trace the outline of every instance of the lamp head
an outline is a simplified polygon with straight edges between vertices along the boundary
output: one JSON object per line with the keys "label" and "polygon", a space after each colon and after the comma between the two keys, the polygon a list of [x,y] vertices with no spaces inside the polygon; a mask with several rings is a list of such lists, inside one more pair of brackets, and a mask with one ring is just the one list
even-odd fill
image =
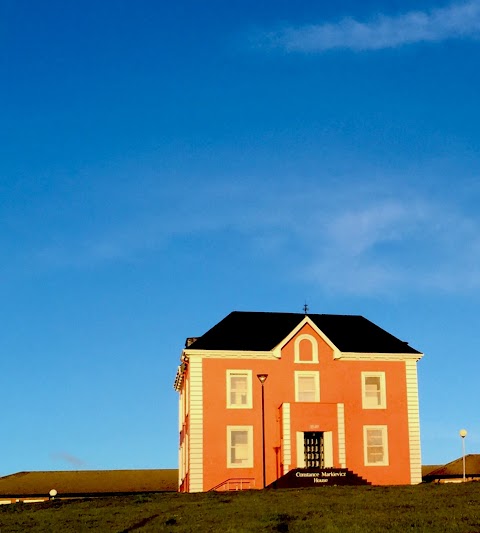
{"label": "lamp head", "polygon": [[268,374],[257,374],[257,378],[258,378],[262,385],[264,384],[268,376]]}
{"label": "lamp head", "polygon": [[459,432],[459,435],[463,438],[465,438],[467,435],[467,430],[463,429],[462,428]]}

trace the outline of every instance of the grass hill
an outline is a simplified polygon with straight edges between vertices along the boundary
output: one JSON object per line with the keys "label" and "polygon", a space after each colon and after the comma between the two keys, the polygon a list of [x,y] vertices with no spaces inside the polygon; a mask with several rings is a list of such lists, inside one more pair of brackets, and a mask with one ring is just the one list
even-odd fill
{"label": "grass hill", "polygon": [[303,532],[319,531],[332,532],[404,533],[410,531],[471,533],[480,532],[480,482],[455,484],[429,484],[401,487],[328,487],[320,488],[190,494],[166,493],[157,494],[72,500],[56,500],[39,504],[16,504],[0,506],[0,533],[21,532],[74,532],[93,531],[123,533],[132,532],[256,532],[260,531]]}

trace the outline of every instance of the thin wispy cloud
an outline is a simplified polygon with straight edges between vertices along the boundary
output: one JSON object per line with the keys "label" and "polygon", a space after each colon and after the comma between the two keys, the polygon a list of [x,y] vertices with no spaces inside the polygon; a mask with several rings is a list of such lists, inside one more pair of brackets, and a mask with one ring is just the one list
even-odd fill
{"label": "thin wispy cloud", "polygon": [[173,243],[194,237],[196,241],[221,242],[234,238],[244,257],[266,257],[278,266],[278,275],[317,285],[332,292],[355,294],[383,294],[415,290],[455,292],[480,289],[480,218],[474,214],[463,212],[461,202],[450,198],[431,199],[427,190],[410,189],[400,180],[390,179],[387,186],[354,187],[350,185],[308,185],[301,192],[283,182],[277,186],[257,184],[255,197],[249,185],[229,187],[218,183],[200,184],[187,199],[179,189],[177,199],[171,198],[159,205],[155,192],[151,193],[155,200],[150,207],[145,205],[143,215],[116,224],[116,228],[98,229],[94,235],[85,235],[82,240],[48,250],[47,256],[57,268],[92,268],[114,262],[135,261],[150,254],[161,255]]}
{"label": "thin wispy cloud", "polygon": [[360,208],[351,208],[334,216],[326,223],[325,236],[321,237],[322,245],[304,271],[306,278],[319,283],[330,290],[351,293],[391,293],[410,291],[461,292],[480,289],[480,253],[479,244],[480,220],[462,212],[461,207],[452,202],[430,200],[420,194],[412,203],[412,198],[402,197],[400,192],[398,200],[393,201],[379,198]]}
{"label": "thin wispy cloud", "polygon": [[259,38],[259,42],[264,45],[289,51],[308,52],[321,52],[336,49],[348,49],[356,51],[387,49],[415,43],[433,43],[451,39],[468,38],[478,38],[480,34],[480,0],[472,0],[467,2],[452,4],[448,6],[427,11],[413,11],[396,15],[377,14],[369,19],[364,21],[348,17],[336,22],[327,22],[296,27],[286,27],[279,30],[266,33]]}
{"label": "thin wispy cloud", "polygon": [[68,463],[69,465],[78,467],[86,465],[85,461],[81,459],[66,452],[56,452],[51,454],[52,459]]}

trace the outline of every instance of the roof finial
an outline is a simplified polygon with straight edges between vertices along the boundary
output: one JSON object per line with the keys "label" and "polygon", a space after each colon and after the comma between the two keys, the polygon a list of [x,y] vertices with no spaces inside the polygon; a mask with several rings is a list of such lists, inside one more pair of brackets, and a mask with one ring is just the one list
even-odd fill
{"label": "roof finial", "polygon": [[309,308],[306,302],[305,303],[303,307],[303,308],[305,315],[307,315]]}

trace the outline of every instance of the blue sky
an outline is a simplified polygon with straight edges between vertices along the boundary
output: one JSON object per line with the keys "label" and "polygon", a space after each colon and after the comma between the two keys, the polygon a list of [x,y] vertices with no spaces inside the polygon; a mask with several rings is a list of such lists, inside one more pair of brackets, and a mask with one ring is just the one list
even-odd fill
{"label": "blue sky", "polygon": [[300,312],[306,300],[312,313],[362,314],[426,354],[419,366],[423,463],[444,463],[461,455],[460,428],[468,429],[467,452],[480,454],[479,376],[480,214],[480,105],[480,0],[459,2],[367,1],[361,2],[211,1],[48,1],[3,0],[0,6],[0,137],[0,321],[1,476],[22,470],[140,468],[174,468],[177,462],[177,400],[172,384],[185,337],[202,334],[232,310]]}

